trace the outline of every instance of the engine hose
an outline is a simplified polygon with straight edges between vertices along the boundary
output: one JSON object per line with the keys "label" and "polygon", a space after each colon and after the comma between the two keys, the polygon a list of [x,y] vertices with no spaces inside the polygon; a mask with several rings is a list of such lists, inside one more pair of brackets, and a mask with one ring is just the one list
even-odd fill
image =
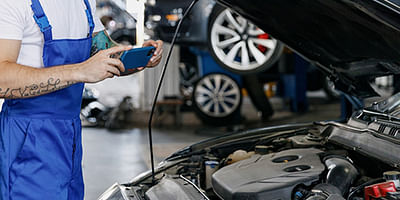
{"label": "engine hose", "polygon": [[358,176],[358,172],[351,162],[344,158],[338,157],[330,157],[324,161],[326,166],[328,170],[325,183],[319,184],[313,188],[310,195],[305,199],[310,200],[323,200],[331,198],[338,199],[344,199],[344,195],[349,191],[351,185]]}
{"label": "engine hose", "polygon": [[341,192],[342,196],[343,196],[348,192],[351,185],[357,177],[358,173],[357,169],[353,166],[353,164],[346,159],[344,158],[334,157],[325,160],[325,165],[327,166],[328,170],[326,181],[327,184],[330,184],[338,188]]}

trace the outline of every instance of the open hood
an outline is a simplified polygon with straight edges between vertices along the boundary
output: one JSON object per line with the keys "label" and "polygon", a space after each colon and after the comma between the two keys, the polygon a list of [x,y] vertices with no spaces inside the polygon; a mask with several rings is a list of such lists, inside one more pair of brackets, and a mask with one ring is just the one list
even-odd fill
{"label": "open hood", "polygon": [[292,49],[319,67],[330,76],[331,80],[335,82],[337,88],[346,93],[360,97],[367,97],[377,95],[370,85],[369,81],[376,77],[381,76],[400,73],[400,0],[254,0],[250,1],[236,0],[217,0],[221,3],[229,7],[250,20],[265,31],[283,42]]}

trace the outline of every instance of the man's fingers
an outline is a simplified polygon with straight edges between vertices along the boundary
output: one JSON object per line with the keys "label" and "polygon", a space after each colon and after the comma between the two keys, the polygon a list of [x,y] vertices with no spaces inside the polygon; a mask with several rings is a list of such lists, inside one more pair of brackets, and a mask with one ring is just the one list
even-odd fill
{"label": "man's fingers", "polygon": [[114,74],[115,75],[120,76],[121,71],[122,72],[126,70],[125,69],[121,61],[117,59],[111,59],[111,58],[107,60],[108,68],[107,66],[107,71]]}
{"label": "man's fingers", "polygon": [[162,56],[163,50],[162,48],[157,48],[154,54],[154,56]]}
{"label": "man's fingers", "polygon": [[115,66],[119,71],[124,72],[125,70],[125,68],[122,62],[118,59],[115,59],[112,58],[108,59],[108,64],[111,65]]}
{"label": "man's fingers", "polygon": [[119,69],[111,65],[109,65],[109,67],[107,69],[108,72],[114,74],[112,75],[120,76],[120,72],[121,73]]}
{"label": "man's fingers", "polygon": [[114,76],[114,74],[109,72],[107,72],[106,77],[107,78],[113,78]]}
{"label": "man's fingers", "polygon": [[163,50],[161,50],[158,55],[154,54],[152,58],[151,57],[150,62],[155,62],[153,61],[158,60],[162,58],[162,56]]}
{"label": "man's fingers", "polygon": [[155,57],[156,59],[152,61],[150,61],[147,65],[147,67],[151,68],[157,66],[161,61],[161,57]]}
{"label": "man's fingers", "polygon": [[105,49],[105,54],[109,56],[113,54],[114,54],[125,51],[131,50],[133,47],[129,45],[130,46],[120,45],[119,46],[113,47],[106,50]]}
{"label": "man's fingers", "polygon": [[163,42],[161,40],[157,40],[153,46],[156,47],[156,50],[154,54],[155,55],[157,56],[162,54],[163,46]]}
{"label": "man's fingers", "polygon": [[161,59],[162,58],[162,53],[163,51],[160,52],[161,54],[157,55],[158,56],[153,56],[150,60],[150,62],[154,62]]}
{"label": "man's fingers", "polygon": [[149,40],[145,42],[143,46],[145,47],[146,46],[152,46],[156,48],[156,52],[155,50],[154,55],[158,55],[162,53],[159,51],[161,51],[163,46],[163,42],[160,40],[155,41],[153,40]]}
{"label": "man's fingers", "polygon": [[147,40],[149,41],[145,41],[143,45],[143,47],[150,46],[158,47],[156,45],[158,44],[153,40]]}
{"label": "man's fingers", "polygon": [[155,56],[157,57],[153,57],[150,62],[152,63],[156,63],[160,61],[162,57],[160,56]]}

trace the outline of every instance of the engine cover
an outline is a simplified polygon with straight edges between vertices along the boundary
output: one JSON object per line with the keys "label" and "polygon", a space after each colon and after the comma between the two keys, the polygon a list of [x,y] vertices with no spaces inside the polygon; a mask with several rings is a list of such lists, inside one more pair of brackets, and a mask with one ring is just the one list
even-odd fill
{"label": "engine cover", "polygon": [[300,184],[309,185],[314,182],[319,180],[320,174],[326,169],[318,154],[323,151],[313,148],[305,149],[293,149],[266,155],[255,155],[250,158],[225,167],[214,173],[212,179],[212,183],[215,193],[225,200],[240,200],[245,199],[249,200],[268,199],[291,199],[293,189]]}

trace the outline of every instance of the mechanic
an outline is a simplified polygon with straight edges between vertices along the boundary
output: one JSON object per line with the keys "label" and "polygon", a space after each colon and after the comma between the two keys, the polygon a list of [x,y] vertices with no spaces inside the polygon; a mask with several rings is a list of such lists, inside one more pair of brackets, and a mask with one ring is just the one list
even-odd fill
{"label": "mechanic", "polygon": [[[93,83],[117,76],[124,71],[124,66],[116,55],[133,47],[129,46],[118,46],[108,36],[98,18],[93,16],[96,6],[95,0],[39,0],[2,0],[0,4],[0,97],[5,99],[0,119],[0,200],[14,199],[33,200],[83,200],[84,190],[81,163],[82,158],[80,108],[84,83]],[[143,46],[154,46],[157,50],[147,66],[153,67],[160,63],[162,52],[162,41],[147,41]]]}

